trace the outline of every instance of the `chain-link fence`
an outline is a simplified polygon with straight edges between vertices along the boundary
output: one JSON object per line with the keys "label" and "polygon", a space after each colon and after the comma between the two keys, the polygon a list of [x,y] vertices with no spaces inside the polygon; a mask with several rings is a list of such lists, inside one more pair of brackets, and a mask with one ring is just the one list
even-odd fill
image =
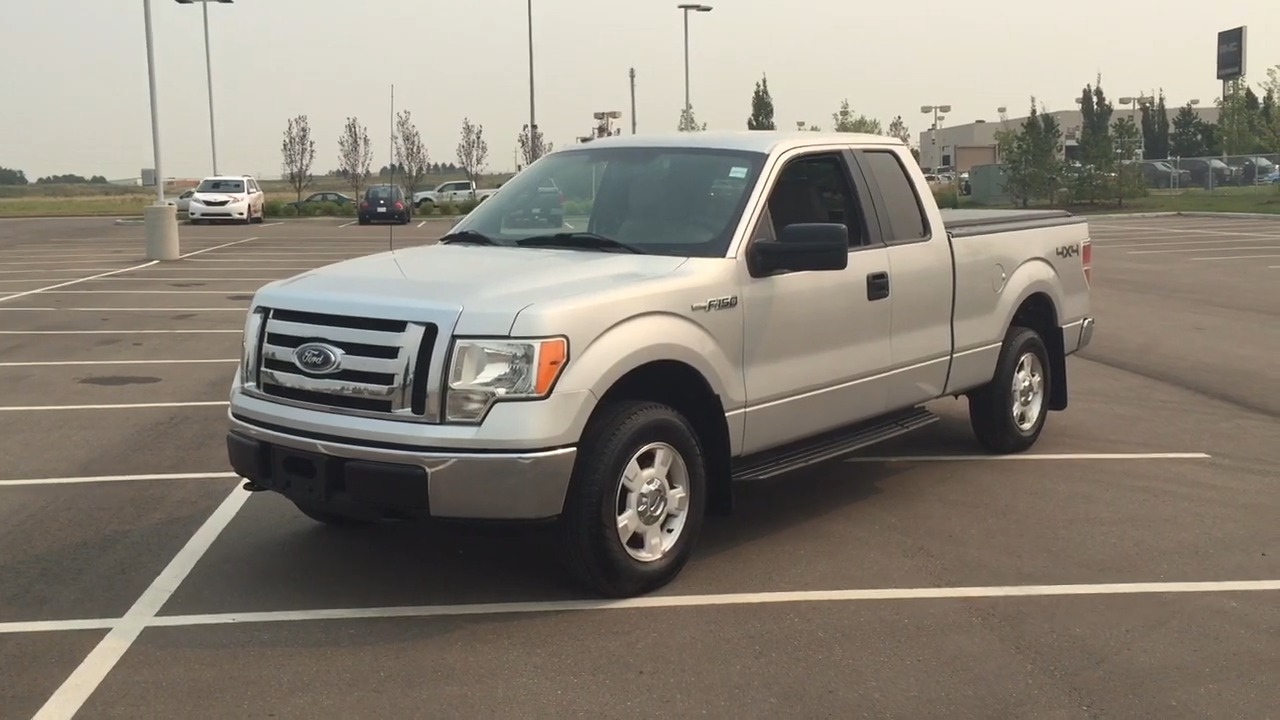
{"label": "chain-link fence", "polygon": [[1280,154],[1251,154],[1205,157],[1175,157],[1158,160],[1153,159],[1133,161],[1141,171],[1144,185],[1151,190],[1201,189],[1210,191],[1246,187],[1273,185],[1280,189]]}

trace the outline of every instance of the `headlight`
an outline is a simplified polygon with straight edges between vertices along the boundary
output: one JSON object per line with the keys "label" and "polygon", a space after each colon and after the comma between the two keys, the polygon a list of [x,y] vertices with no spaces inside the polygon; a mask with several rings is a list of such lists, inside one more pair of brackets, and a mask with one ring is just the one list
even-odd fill
{"label": "headlight", "polygon": [[490,339],[467,339],[455,341],[451,358],[445,404],[445,422],[479,423],[494,403],[505,400],[530,400],[544,398],[549,394],[568,359],[567,339],[563,338],[522,340]]}
{"label": "headlight", "polygon": [[260,336],[264,324],[265,308],[256,308],[247,314],[242,339],[242,348],[240,366],[240,381],[242,386],[251,387],[257,385],[258,357],[260,345]]}

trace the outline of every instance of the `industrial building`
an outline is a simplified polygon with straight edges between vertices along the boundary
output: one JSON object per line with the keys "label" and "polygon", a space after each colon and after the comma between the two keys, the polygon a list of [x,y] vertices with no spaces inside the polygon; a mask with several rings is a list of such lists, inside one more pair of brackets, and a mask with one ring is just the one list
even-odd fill
{"label": "industrial building", "polygon": [[[948,171],[965,172],[974,166],[999,162],[996,135],[1001,129],[1016,130],[1027,120],[1023,117],[992,121],[980,120],[963,125],[943,126],[936,130],[927,129],[919,133],[920,164],[927,171]],[[1064,158],[1071,158],[1082,123],[1082,113],[1076,109],[1049,112],[1057,121],[1063,133],[1064,147]],[[1112,116],[1113,122],[1124,117],[1132,117],[1140,128],[1141,112],[1131,107],[1116,106]],[[1216,107],[1197,107],[1195,109],[1202,122],[1217,122],[1219,112]],[[1179,108],[1169,106],[1168,111],[1171,122]]]}

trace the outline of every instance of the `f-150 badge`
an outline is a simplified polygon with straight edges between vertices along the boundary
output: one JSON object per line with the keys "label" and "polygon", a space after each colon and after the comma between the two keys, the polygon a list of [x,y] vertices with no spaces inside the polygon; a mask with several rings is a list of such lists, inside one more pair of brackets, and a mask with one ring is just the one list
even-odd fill
{"label": "f-150 badge", "polygon": [[694,311],[708,312],[731,309],[738,305],[738,296],[723,296],[725,297],[712,298],[700,303],[693,304],[690,308]]}

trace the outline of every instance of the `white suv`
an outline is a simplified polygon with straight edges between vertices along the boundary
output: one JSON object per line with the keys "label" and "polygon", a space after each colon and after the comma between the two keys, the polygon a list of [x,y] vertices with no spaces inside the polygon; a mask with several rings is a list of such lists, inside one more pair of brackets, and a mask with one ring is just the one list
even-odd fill
{"label": "white suv", "polygon": [[195,224],[205,221],[234,220],[246,223],[263,221],[266,196],[252,176],[216,176],[203,179],[190,199],[187,210],[189,222]]}

